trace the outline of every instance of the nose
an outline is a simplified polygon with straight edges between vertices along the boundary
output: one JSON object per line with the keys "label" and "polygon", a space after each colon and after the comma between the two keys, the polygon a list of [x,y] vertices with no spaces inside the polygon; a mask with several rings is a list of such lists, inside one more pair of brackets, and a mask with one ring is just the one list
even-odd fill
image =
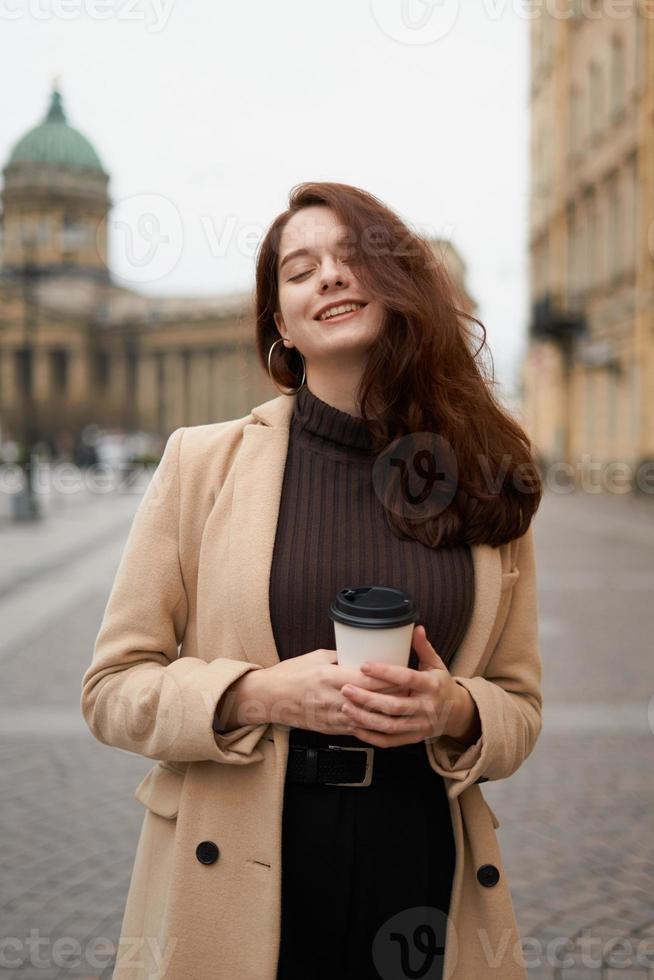
{"label": "nose", "polygon": [[333,286],[342,286],[346,284],[347,278],[342,266],[339,261],[330,256],[326,257],[321,268],[320,279],[320,291],[324,292]]}

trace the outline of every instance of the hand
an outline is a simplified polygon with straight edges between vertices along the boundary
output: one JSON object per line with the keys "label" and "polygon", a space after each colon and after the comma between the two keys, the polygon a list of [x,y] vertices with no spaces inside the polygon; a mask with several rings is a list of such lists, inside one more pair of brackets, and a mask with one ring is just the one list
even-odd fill
{"label": "hand", "polygon": [[420,661],[419,670],[371,661],[368,668],[362,665],[362,673],[367,677],[395,683],[408,690],[406,696],[375,693],[354,684],[347,683],[340,691],[347,700],[342,712],[357,725],[352,732],[359,739],[380,747],[388,747],[414,743],[429,737],[451,734],[455,737],[468,730],[473,713],[471,706],[474,702],[464,687],[456,682],[428,640],[423,626],[414,627],[412,643]]}
{"label": "hand", "polygon": [[365,676],[358,668],[349,668],[338,665],[336,650],[319,649],[297,657],[288,658],[266,669],[266,681],[268,685],[267,703],[270,722],[330,734],[351,734],[358,723],[345,716],[342,710],[346,700],[340,690],[347,684],[357,685],[357,689],[370,693],[397,690],[401,693],[407,693],[405,687],[393,685],[388,680]]}

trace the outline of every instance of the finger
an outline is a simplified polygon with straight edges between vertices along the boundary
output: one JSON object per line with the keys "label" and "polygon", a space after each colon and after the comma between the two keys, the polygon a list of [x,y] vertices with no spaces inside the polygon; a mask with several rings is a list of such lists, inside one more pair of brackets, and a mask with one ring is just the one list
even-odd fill
{"label": "finger", "polygon": [[400,733],[398,726],[398,719],[372,712],[367,711],[354,705],[345,705],[343,709],[344,715],[353,721],[357,727],[360,727],[370,731],[391,735],[396,735]]}
{"label": "finger", "polygon": [[334,684],[340,690],[346,684],[351,684],[371,690],[376,691],[385,691],[390,693],[394,690],[406,690],[406,685],[391,684],[386,680],[367,675],[358,668],[338,668],[338,672],[334,671]]}
{"label": "finger", "polygon": [[377,732],[373,732],[367,729],[359,728],[354,728],[351,733],[361,741],[379,748],[386,748],[415,743],[422,740],[423,736],[420,732],[392,734],[388,734]]}
{"label": "finger", "polygon": [[345,685],[341,692],[348,702],[361,706],[370,711],[375,711],[391,715],[414,715],[420,707],[417,697],[393,695],[377,692],[372,692],[353,685]]}
{"label": "finger", "polygon": [[420,692],[428,691],[430,683],[423,673],[413,669],[396,665],[376,662],[371,661],[361,666],[361,670],[364,676],[378,679]]}
{"label": "finger", "polygon": [[[386,686],[375,689],[379,693],[390,695],[396,695],[402,697],[411,697],[411,691],[404,687],[397,685],[392,685],[387,687]],[[364,690],[370,690],[370,688],[360,687]]]}
{"label": "finger", "polygon": [[[361,690],[366,690],[372,692],[390,695],[397,694],[398,696],[409,697],[412,692],[404,686],[398,685],[388,685],[385,681],[363,676],[354,684],[343,685],[346,686],[355,687]],[[341,688],[341,694],[343,689]]]}
{"label": "finger", "polygon": [[401,718],[396,716],[382,715],[375,711],[368,711],[364,708],[360,708],[353,704],[345,704],[343,708],[343,714],[355,723],[355,728],[352,733],[358,737],[357,732],[359,728],[384,735],[395,736],[414,736],[414,741],[419,734],[422,738],[422,725],[416,723],[415,718]]}
{"label": "finger", "polygon": [[418,656],[419,660],[419,670],[440,669],[448,670],[446,665],[427,637],[424,626],[415,627],[412,640],[412,645]]}
{"label": "finger", "polygon": [[408,716],[388,715],[362,707],[350,702],[346,702],[342,709],[343,714],[359,726],[375,731],[391,734],[405,733],[416,730],[416,721],[414,716]]}

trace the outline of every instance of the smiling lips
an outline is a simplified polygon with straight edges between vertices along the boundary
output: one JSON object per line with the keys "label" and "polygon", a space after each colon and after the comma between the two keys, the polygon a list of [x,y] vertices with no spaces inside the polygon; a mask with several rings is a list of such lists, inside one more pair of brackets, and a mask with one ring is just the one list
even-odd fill
{"label": "smiling lips", "polygon": [[317,318],[320,321],[324,321],[336,319],[340,320],[355,313],[364,308],[366,304],[362,303],[355,303],[349,302],[343,304],[335,305],[331,307]]}

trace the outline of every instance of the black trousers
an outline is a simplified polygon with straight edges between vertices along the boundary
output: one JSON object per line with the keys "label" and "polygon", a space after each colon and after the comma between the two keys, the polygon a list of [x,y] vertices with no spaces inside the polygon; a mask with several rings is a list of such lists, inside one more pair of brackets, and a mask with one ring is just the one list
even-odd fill
{"label": "black trousers", "polygon": [[431,768],[421,743],[415,756],[407,756],[400,780],[376,779],[366,788],[286,783],[283,815],[281,944],[276,980],[406,980],[410,977],[441,980],[445,948],[445,935],[455,861],[454,837],[443,778]]}

